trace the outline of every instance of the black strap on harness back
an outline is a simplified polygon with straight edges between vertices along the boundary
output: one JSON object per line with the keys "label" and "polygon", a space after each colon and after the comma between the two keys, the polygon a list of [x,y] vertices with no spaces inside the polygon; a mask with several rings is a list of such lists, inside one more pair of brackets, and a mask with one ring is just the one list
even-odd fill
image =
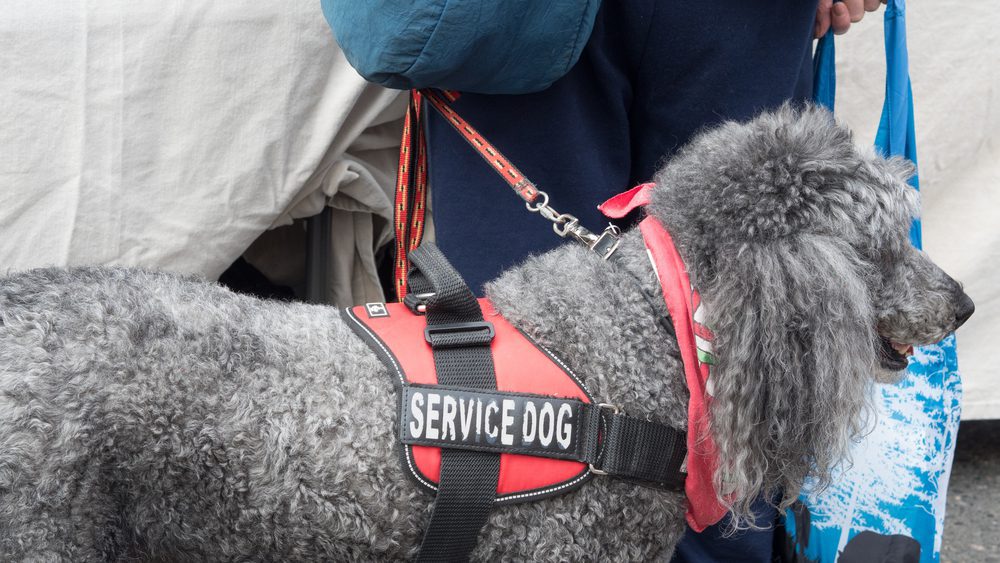
{"label": "black strap on harness back", "polygon": [[[410,253],[411,269],[409,275],[410,292],[430,296],[425,300],[427,325],[425,334],[431,346],[439,384],[476,389],[496,390],[496,379],[490,345],[494,334],[492,325],[486,323],[476,298],[459,275],[434,245],[425,244]],[[423,539],[418,561],[466,561],[475,546],[479,532],[487,520],[495,498],[501,455],[497,453],[442,448],[440,478],[432,517]]]}

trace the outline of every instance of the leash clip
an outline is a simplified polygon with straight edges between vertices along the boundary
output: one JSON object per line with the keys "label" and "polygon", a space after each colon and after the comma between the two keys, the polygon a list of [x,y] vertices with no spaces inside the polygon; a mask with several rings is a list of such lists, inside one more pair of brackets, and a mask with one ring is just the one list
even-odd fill
{"label": "leash clip", "polygon": [[609,259],[619,247],[621,230],[616,226],[609,224],[599,236],[580,224],[580,220],[572,214],[566,213],[560,213],[548,205],[549,199],[547,193],[539,190],[536,195],[542,199],[539,203],[525,202],[526,207],[530,212],[538,213],[544,218],[552,222],[553,231],[562,238],[570,237],[580,242],[596,253],[604,260]]}
{"label": "leash clip", "polygon": [[605,260],[609,259],[618,248],[621,242],[621,229],[614,225],[609,224],[600,235],[596,236],[594,240],[588,244],[589,248],[600,256]]}

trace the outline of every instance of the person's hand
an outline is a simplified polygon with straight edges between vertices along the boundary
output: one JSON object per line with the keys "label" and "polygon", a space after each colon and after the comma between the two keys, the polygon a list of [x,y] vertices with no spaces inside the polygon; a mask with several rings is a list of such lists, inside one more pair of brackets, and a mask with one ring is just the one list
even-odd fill
{"label": "person's hand", "polygon": [[887,0],[844,0],[840,2],[833,2],[833,0],[819,0],[815,21],[814,34],[815,38],[820,38],[832,27],[835,34],[839,35],[847,32],[852,23],[858,23],[864,16],[865,12],[875,12],[881,4],[885,4]]}

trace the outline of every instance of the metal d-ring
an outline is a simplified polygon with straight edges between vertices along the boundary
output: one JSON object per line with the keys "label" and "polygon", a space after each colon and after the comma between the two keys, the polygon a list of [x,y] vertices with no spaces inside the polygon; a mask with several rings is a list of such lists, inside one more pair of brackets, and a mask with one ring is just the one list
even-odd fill
{"label": "metal d-ring", "polygon": [[572,214],[562,213],[554,220],[552,226],[555,233],[561,237],[565,238],[569,234],[573,234],[579,224],[579,219]]}
{"label": "metal d-ring", "polygon": [[542,201],[536,204],[537,196],[535,201],[527,201],[525,203],[527,209],[532,212],[538,212],[544,207],[548,207],[549,198],[546,192],[538,190],[536,195],[541,197]]}
{"label": "metal d-ring", "polygon": [[[621,413],[621,408],[617,405],[606,403],[600,403],[596,406],[601,410],[606,409],[611,409],[611,415],[614,416]],[[596,467],[594,463],[589,463],[589,469],[591,474],[601,476],[609,474],[605,471]],[[603,423],[603,416],[601,420]]]}

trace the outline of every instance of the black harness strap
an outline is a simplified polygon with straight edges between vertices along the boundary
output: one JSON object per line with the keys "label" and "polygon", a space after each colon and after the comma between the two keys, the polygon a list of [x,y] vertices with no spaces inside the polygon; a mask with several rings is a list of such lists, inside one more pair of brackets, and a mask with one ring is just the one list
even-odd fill
{"label": "black harness strap", "polygon": [[[431,345],[439,384],[476,389],[496,390],[496,379],[490,346],[493,336],[493,326],[485,322],[477,300],[460,276],[443,256],[436,246],[425,244],[410,253],[411,269],[409,276],[410,291],[415,294],[432,294],[425,300],[427,321],[426,338]],[[487,520],[495,498],[500,464],[500,453],[442,448],[440,477],[436,499],[430,523],[425,533],[418,558],[422,562],[445,561],[466,561],[476,544],[479,532]]]}
{"label": "black harness strap", "polygon": [[616,413],[607,418],[607,427],[605,432],[599,471],[646,486],[666,489],[683,490],[685,475],[681,470],[687,453],[686,434],[666,425]]}
{"label": "black harness strap", "polygon": [[[665,424],[623,414],[611,405],[586,403],[579,400],[504,391],[474,391],[468,388],[421,384],[403,385],[400,409],[400,441],[405,444],[572,460],[589,464],[591,473],[624,479],[644,486],[667,490],[682,490],[685,476],[682,470],[686,452],[686,434]],[[462,427],[455,423],[456,405],[464,411],[468,407],[468,426]],[[484,416],[473,407],[474,403],[496,407],[491,418],[488,406]],[[435,407],[449,402],[453,406],[450,418]],[[432,436],[425,432],[431,419],[440,421]],[[546,409],[550,415],[548,422],[544,421]],[[498,405],[504,405],[502,415]],[[484,434],[479,433],[481,423]]]}

